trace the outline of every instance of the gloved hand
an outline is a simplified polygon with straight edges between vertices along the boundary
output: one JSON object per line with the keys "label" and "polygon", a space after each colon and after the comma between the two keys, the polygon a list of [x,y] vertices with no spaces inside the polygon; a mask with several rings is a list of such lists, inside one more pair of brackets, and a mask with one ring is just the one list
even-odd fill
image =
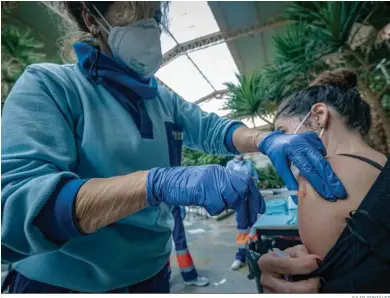
{"label": "gloved hand", "polygon": [[326,150],[321,140],[315,132],[305,132],[297,134],[286,134],[281,131],[274,131],[267,136],[259,145],[259,151],[270,158],[276,170],[283,180],[289,190],[298,190],[298,184],[290,169],[291,161],[300,171],[300,172],[310,183],[321,196],[329,201],[335,201],[338,199],[344,199],[347,195],[344,187],[339,179],[333,171],[328,161],[324,158],[326,155]]}
{"label": "gloved hand", "polygon": [[214,216],[226,209],[238,209],[246,199],[250,200],[248,205],[256,212],[261,214],[265,212],[265,202],[250,176],[246,174],[237,172],[217,165],[207,165],[203,166],[162,168],[155,168],[149,171],[147,179],[147,201],[150,206],[157,206],[161,201],[169,205],[177,205],[181,206],[190,205],[201,206],[205,208],[210,215]]}

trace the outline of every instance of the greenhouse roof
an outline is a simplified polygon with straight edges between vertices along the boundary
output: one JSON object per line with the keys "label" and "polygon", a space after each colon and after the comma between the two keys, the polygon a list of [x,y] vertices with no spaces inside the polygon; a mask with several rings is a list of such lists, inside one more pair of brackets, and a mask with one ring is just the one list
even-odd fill
{"label": "greenhouse roof", "polygon": [[[176,44],[199,44],[192,47],[186,46],[190,49],[164,64],[157,74],[158,78],[187,101],[198,103],[202,109],[208,112],[214,112],[222,116],[229,114],[229,110],[221,110],[224,105],[225,82],[237,82],[235,73],[250,73],[254,70],[269,62],[272,55],[270,44],[272,37],[282,26],[278,23],[269,23],[269,19],[281,10],[285,2],[220,1],[200,2],[171,2],[169,18],[170,19],[169,32],[165,32],[162,37],[162,44],[164,56],[169,56]],[[255,120],[256,127],[265,123],[260,119]],[[219,38],[218,33],[223,34],[223,38]],[[202,42],[206,42],[206,46],[202,46]],[[210,40],[215,37],[217,42]],[[249,121],[248,126],[253,124]]]}
{"label": "greenhouse roof", "polygon": [[[157,74],[158,78],[187,101],[194,102],[217,91],[225,90],[224,82],[236,82],[235,74],[238,70],[236,65],[225,42],[216,45],[184,54],[174,59],[162,67]],[[209,34],[219,32],[220,30],[207,2],[201,2],[172,2],[170,10],[170,19],[169,30],[170,34],[164,32],[162,38],[162,43],[163,53],[165,53],[177,45],[177,43],[181,44]],[[223,99],[214,99],[199,104],[204,111],[211,112],[216,112],[221,115],[225,115],[230,111],[221,111],[220,109],[223,105]]]}

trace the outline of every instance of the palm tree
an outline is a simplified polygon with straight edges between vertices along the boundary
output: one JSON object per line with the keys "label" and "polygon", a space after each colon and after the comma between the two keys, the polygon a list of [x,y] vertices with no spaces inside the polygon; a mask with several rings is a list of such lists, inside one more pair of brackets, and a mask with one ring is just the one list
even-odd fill
{"label": "palm tree", "polygon": [[390,96],[390,89],[383,75],[380,84],[373,84],[380,74],[376,67],[383,58],[390,57],[390,44],[386,38],[381,38],[380,34],[390,22],[390,6],[384,2],[352,2],[294,2],[288,5],[281,17],[295,22],[288,26],[283,34],[274,37],[274,46],[276,55],[274,63],[263,70],[264,74],[268,81],[266,98],[277,103],[284,98],[305,87],[322,71],[342,67],[348,67],[357,70],[361,76],[359,80],[359,87],[364,97],[371,105],[373,112],[373,127],[370,140],[373,146],[385,153],[390,151],[390,119],[382,102],[386,96]]}
{"label": "palm tree", "polygon": [[223,109],[232,111],[230,115],[231,118],[242,119],[252,119],[254,126],[255,124],[254,119],[258,117],[268,124],[272,124],[272,114],[275,108],[272,102],[266,100],[264,96],[265,92],[262,73],[256,72],[251,75],[239,74],[235,74],[239,84],[231,83],[224,83],[228,91],[226,98],[227,101]]}

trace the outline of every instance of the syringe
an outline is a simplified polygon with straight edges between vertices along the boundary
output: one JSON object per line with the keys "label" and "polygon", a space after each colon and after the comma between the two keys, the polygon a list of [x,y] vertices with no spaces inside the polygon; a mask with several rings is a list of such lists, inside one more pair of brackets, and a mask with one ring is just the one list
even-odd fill
{"label": "syringe", "polygon": [[298,196],[304,193],[303,191],[295,190],[260,190],[260,192],[264,198],[264,199],[281,198],[286,198],[290,196]]}

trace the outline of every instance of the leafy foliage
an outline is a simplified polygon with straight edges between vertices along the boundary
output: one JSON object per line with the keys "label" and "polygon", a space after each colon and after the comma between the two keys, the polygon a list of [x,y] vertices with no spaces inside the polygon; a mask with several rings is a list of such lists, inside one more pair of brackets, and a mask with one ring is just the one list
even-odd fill
{"label": "leafy foliage", "polygon": [[6,24],[1,27],[1,38],[2,42],[1,47],[1,57],[2,61],[1,70],[2,77],[1,81],[2,97],[2,101],[4,101],[15,82],[29,64],[45,61],[47,56],[43,52],[44,44],[33,37],[30,29],[17,27],[16,25]]}
{"label": "leafy foliage", "polygon": [[[281,19],[293,21],[290,25],[286,26],[284,32],[272,38],[275,55],[274,61],[255,74],[251,80],[241,80],[241,85],[228,89],[232,91],[227,107],[233,110],[232,115],[238,117],[244,114],[247,118],[259,116],[255,113],[260,106],[269,111],[262,111],[263,114],[272,115],[277,105],[284,99],[307,87],[312,80],[322,71],[343,67],[351,68],[362,74],[359,85],[365,94],[365,99],[370,103],[374,114],[379,116],[374,117],[371,137],[377,144],[371,143],[375,148],[383,152],[390,152],[390,142],[386,145],[390,137],[390,118],[385,115],[389,108],[389,90],[385,89],[386,83],[382,75],[375,68],[383,58],[390,58],[390,41],[383,38],[386,25],[390,24],[390,5],[383,2],[345,2],[340,1],[332,2],[289,2],[282,14]],[[248,81],[258,85],[253,87]],[[254,92],[251,97],[247,92]]]}
{"label": "leafy foliage", "polygon": [[[225,167],[227,163],[232,157],[223,157],[212,155],[205,154],[200,152],[189,149],[184,147],[183,150],[182,166],[196,166],[212,164],[218,164]],[[285,186],[284,183],[272,165],[268,165],[267,167],[260,169],[256,169],[258,174],[259,178],[258,186],[262,189],[266,189],[281,188]]]}
{"label": "leafy foliage", "polygon": [[327,45],[332,51],[336,51],[347,44],[351,30],[360,17],[363,11],[367,10],[368,2],[356,2],[328,1],[320,2],[315,1],[311,2],[295,2],[286,7],[284,14],[285,18],[304,24],[315,32],[318,40]]}
{"label": "leafy foliage", "polygon": [[270,117],[274,108],[271,102],[267,101],[265,97],[265,91],[262,74],[259,72],[255,72],[250,76],[243,74],[235,74],[239,84],[229,83],[225,84],[228,90],[227,101],[223,109],[227,109],[232,110],[232,117],[238,119],[252,118],[257,116],[266,122],[270,124]]}
{"label": "leafy foliage", "polygon": [[9,23],[9,20],[12,16],[13,10],[19,5],[18,2],[12,1],[5,1],[1,3],[1,57],[2,61],[1,68],[1,82],[2,102],[6,99],[12,87],[27,66],[34,63],[49,62],[62,63],[59,57],[49,58],[46,56],[43,42],[33,36],[31,28],[21,25],[17,26]]}
{"label": "leafy foliage", "polygon": [[374,73],[370,73],[370,87],[371,89],[376,91],[377,92],[381,92],[385,90],[382,100],[382,104],[385,109],[388,116],[390,119],[390,88],[385,89],[388,84],[386,80],[383,75],[382,75],[378,72],[372,72]]}
{"label": "leafy foliage", "polygon": [[278,174],[275,169],[272,165],[268,165],[267,167],[260,169],[256,169],[259,177],[259,180],[258,185],[260,189],[270,189],[281,188],[285,186],[283,181]]}
{"label": "leafy foliage", "polygon": [[277,105],[284,99],[297,91],[307,87],[308,83],[315,77],[316,73],[323,71],[326,67],[324,62],[319,61],[319,56],[317,50],[322,46],[313,35],[313,30],[302,24],[292,24],[287,26],[285,31],[273,38],[273,43],[276,55],[274,63],[267,66],[262,70],[262,75],[266,91],[266,99]]}
{"label": "leafy foliage", "polygon": [[212,164],[218,164],[224,166],[226,166],[227,162],[231,159],[230,157],[226,157],[213,155],[206,154],[183,147],[182,162],[182,166],[194,166]]}

